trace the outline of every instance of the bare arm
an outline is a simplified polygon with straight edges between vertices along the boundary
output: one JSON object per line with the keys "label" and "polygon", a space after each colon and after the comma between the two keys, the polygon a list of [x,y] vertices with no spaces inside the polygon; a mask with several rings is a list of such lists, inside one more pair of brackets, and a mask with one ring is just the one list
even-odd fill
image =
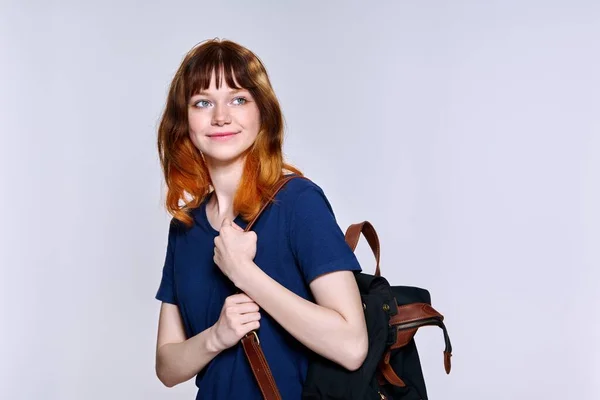
{"label": "bare arm", "polygon": [[361,366],[366,356],[368,347],[368,339],[362,305],[357,285],[352,271],[337,271],[320,276],[311,282],[310,287],[317,303],[310,302],[292,292],[267,275],[253,262],[248,262],[244,267],[238,269],[239,273],[234,279],[234,283],[277,321],[287,331],[308,348],[350,370],[356,370]]}
{"label": "bare arm", "polygon": [[169,388],[190,379],[205,367],[219,352],[211,339],[210,328],[186,340],[185,332],[177,305],[162,303],[160,312],[156,356],[156,373],[161,382]]}
{"label": "bare arm", "polygon": [[169,388],[190,379],[200,372],[206,365],[222,351],[236,344],[245,334],[254,329],[258,329],[260,316],[258,305],[243,293],[227,297],[222,308],[219,320],[212,326],[187,340],[178,307],[175,305],[163,302],[161,307],[158,332],[156,356],[156,373],[161,382]]}

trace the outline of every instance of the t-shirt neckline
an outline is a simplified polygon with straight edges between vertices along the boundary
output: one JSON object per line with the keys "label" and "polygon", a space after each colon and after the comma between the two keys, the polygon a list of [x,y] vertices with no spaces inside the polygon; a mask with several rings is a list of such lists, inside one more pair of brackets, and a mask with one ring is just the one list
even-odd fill
{"label": "t-shirt neckline", "polygon": [[[219,231],[214,228],[208,219],[206,206],[212,195],[211,191],[206,197],[202,204],[201,211],[201,215],[203,222],[208,229],[212,233],[216,236],[219,235]],[[239,226],[244,229],[247,227],[247,224],[240,215],[235,217],[234,222]]]}

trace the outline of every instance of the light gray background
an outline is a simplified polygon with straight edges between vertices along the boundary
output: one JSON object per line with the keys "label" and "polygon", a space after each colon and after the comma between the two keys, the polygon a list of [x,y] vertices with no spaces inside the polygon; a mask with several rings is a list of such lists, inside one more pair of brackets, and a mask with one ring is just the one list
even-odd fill
{"label": "light gray background", "polygon": [[[431,400],[600,399],[599,298],[600,272],[600,98],[600,3],[596,1],[496,1],[278,2],[127,1],[3,1],[0,15],[0,184],[0,397],[7,399],[194,399],[195,389],[192,380],[173,389],[163,387],[154,374],[154,350],[159,303],[153,299],[160,280],[169,218],[163,208],[163,184],[155,147],[156,128],[170,79],[186,51],[201,40],[217,36],[235,40],[255,51],[265,62],[284,110],[288,129],[285,147],[289,159],[326,190],[342,228],[368,218],[382,237],[382,270],[392,283],[430,288],[435,306],[444,314],[455,349],[452,374],[446,377],[442,365],[443,339],[438,328],[422,329],[417,337]],[[366,271],[374,267],[364,240],[357,251]]]}

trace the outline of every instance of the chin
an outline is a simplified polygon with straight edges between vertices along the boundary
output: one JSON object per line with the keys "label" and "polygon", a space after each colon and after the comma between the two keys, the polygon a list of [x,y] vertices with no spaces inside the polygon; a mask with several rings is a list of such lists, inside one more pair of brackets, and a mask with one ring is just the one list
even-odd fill
{"label": "chin", "polygon": [[246,153],[244,148],[243,150],[237,149],[221,149],[217,151],[204,151],[203,153],[206,160],[210,163],[226,164],[235,162],[243,158]]}
{"label": "chin", "polygon": [[209,139],[196,137],[192,137],[192,140],[197,148],[202,152],[206,161],[221,164],[236,162],[245,156],[253,144],[256,139],[256,136],[244,136],[236,136],[233,140],[222,142],[212,141]]}

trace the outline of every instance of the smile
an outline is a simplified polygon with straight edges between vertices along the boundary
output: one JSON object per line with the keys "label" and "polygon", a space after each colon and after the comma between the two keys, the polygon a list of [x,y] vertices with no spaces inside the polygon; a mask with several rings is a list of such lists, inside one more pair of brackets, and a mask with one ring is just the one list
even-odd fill
{"label": "smile", "polygon": [[217,140],[226,140],[231,138],[238,134],[236,133],[238,132],[222,132],[218,133],[207,135],[210,139]]}

